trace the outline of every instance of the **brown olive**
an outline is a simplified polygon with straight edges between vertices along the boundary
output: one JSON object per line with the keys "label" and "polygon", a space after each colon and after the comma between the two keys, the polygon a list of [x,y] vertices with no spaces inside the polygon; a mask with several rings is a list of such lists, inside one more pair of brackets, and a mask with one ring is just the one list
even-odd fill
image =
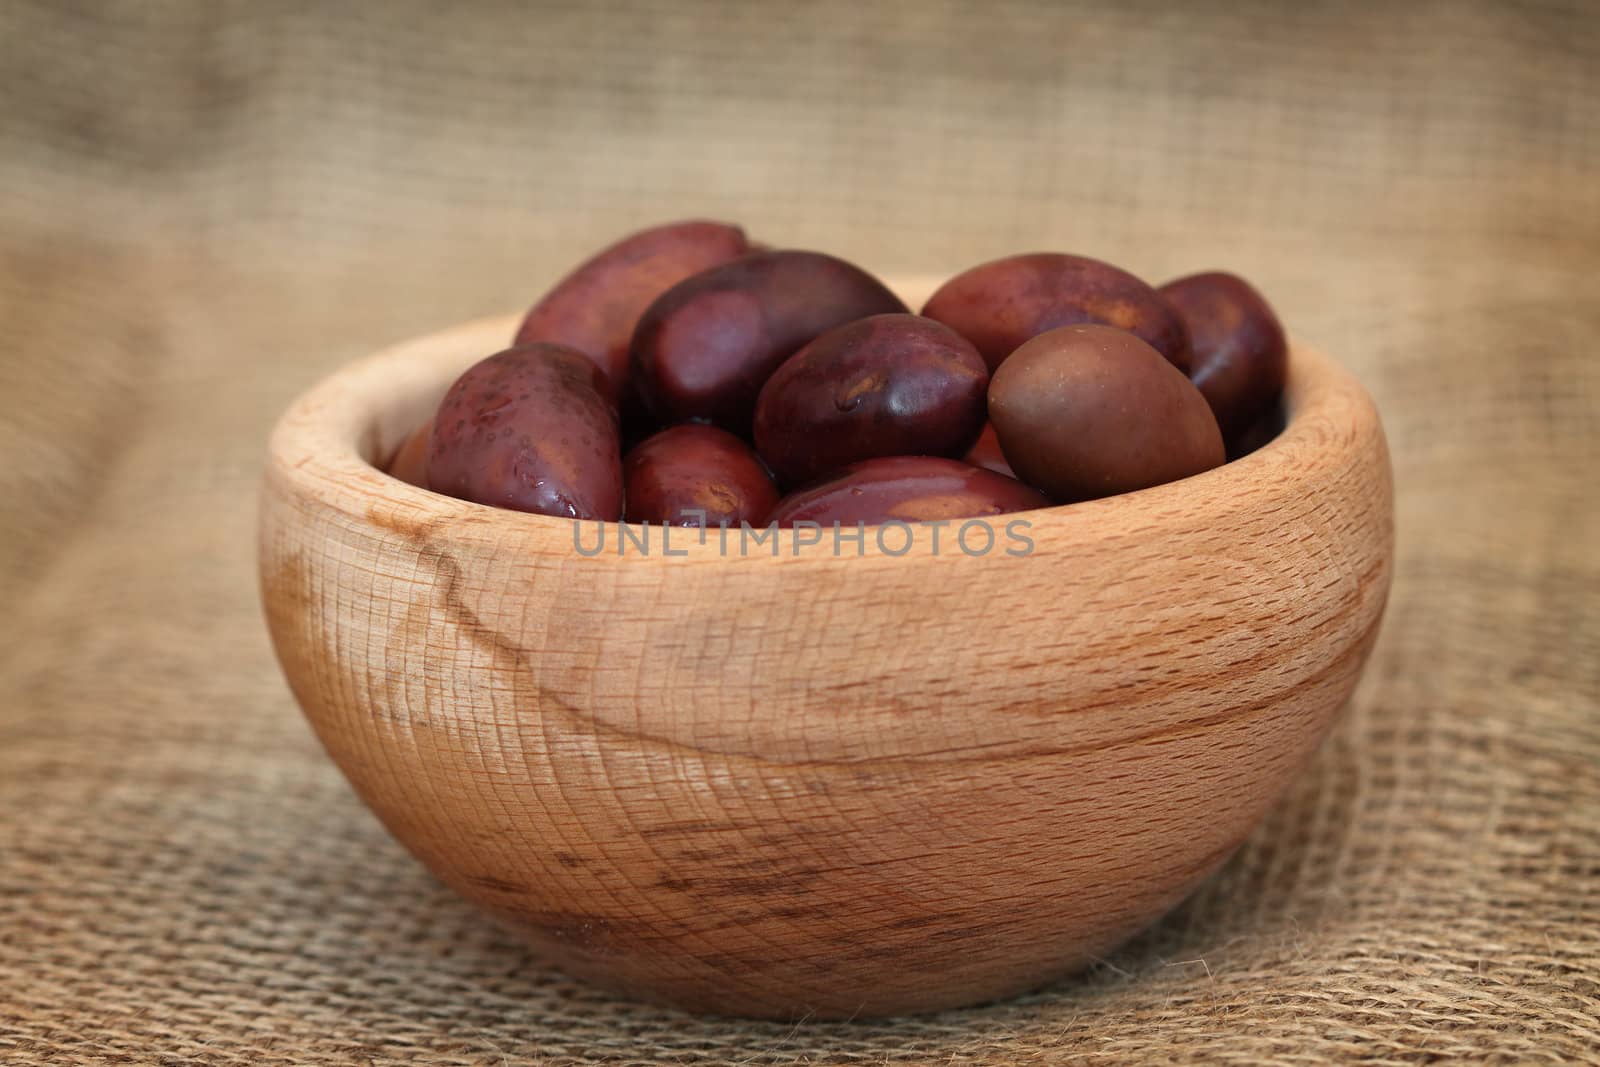
{"label": "brown olive", "polygon": [[1005,458],[1000,446],[992,423],[986,421],[978,438],[963,458],[964,462],[996,472],[1005,476],[1015,478],[1015,473]]}
{"label": "brown olive", "polygon": [[989,390],[989,412],[1006,459],[1023,481],[1065,502],[1128,492],[1165,483],[1213,468],[1226,460],[1222,438],[1208,404],[1188,379],[1153,348],[1131,333],[1108,326],[1082,325],[1053,329],[1025,343],[995,371]]}
{"label": "brown olive", "polygon": [[958,456],[971,445],[984,423],[988,375],[983,360],[969,342],[943,324],[911,314],[881,314],[846,324],[819,336],[782,364],[761,389],[756,409],[753,433],[758,450],[784,485],[805,483],[852,462],[883,456],[913,455]]}
{"label": "brown olive", "polygon": [[643,313],[631,343],[634,381],[647,408],[663,424],[702,419],[743,435],[749,434],[755,401],[763,384],[784,360],[810,341],[838,325],[876,314],[907,311],[903,303],[879,281],[845,261],[819,253],[793,250],[752,253],[694,275],[666,291]]}
{"label": "brown olive", "polygon": [[516,333],[515,345],[543,341],[566,345],[585,353],[608,374],[612,398],[623,406],[631,388],[628,380],[630,339],[641,314],[661,293],[689,276],[743,254],[749,245],[740,227],[711,221],[692,220],[663,225],[637,232],[603,250],[568,274],[530,309]]}
{"label": "brown olive", "polygon": [[614,520],[621,516],[622,484],[617,415],[605,395],[606,376],[587,356],[575,349],[547,342],[507,349],[474,365],[453,384],[436,413],[427,480],[432,490],[482,504],[574,518]]}
{"label": "brown olive", "polygon": [[768,520],[784,527],[803,521],[827,525],[837,522],[846,525],[929,521],[981,517],[1044,507],[1050,503],[1043,494],[1011,478],[952,459],[906,456],[871,459],[843,468],[827,479],[783,498]]}
{"label": "brown olive", "polygon": [[659,432],[634,448],[624,459],[625,517],[628,521],[690,526],[738,525],[742,521],[753,525],[761,523],[779,499],[771,477],[755,453],[740,438],[714,427],[687,423]]}
{"label": "brown olive", "polygon": [[430,418],[407,437],[390,461],[387,471],[394,478],[420,488],[428,488],[427,472],[434,419]]}
{"label": "brown olive", "polygon": [[1226,439],[1233,440],[1262,418],[1277,400],[1287,379],[1287,343],[1281,324],[1264,298],[1242,278],[1223,272],[1206,272],[1181,278],[1163,285],[1159,290],[1183,319],[1189,331],[1193,356],[1189,376],[1211,406]]}
{"label": "brown olive", "polygon": [[974,267],[950,279],[928,300],[921,313],[953,327],[976,346],[992,371],[1025,341],[1051,329],[1070,324],[1097,323],[1121,328],[1142,338],[1180,369],[1188,370],[1189,344],[1183,322],[1159,293],[1134,275],[1106,263],[1086,257],[1055,253],[1031,253],[1004,258]]}

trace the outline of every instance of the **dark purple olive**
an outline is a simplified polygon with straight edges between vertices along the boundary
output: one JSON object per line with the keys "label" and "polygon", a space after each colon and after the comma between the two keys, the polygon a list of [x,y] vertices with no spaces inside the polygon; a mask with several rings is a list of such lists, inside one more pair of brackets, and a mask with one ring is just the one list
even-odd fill
{"label": "dark purple olive", "polygon": [[1051,503],[1043,494],[1013,479],[951,459],[933,457],[903,456],[868,460],[848,466],[827,479],[783,498],[768,520],[787,527],[806,520],[826,527],[835,522],[845,525],[929,521],[981,517],[1045,507]]}
{"label": "dark purple olive", "polygon": [[981,467],[1015,479],[1015,473],[1005,458],[1000,446],[992,423],[986,422],[977,440],[963,457],[963,461],[974,466]]}
{"label": "dark purple olive", "polygon": [[630,339],[640,317],[651,302],[682,279],[743,254],[749,246],[740,227],[711,221],[689,220],[650,228],[633,234],[604,249],[569,273],[531,308],[519,327],[514,343],[553,342],[581,350],[606,371],[615,400],[622,405],[632,389],[628,380]]}
{"label": "dark purple olive", "polygon": [[657,433],[633,449],[624,460],[626,520],[685,526],[736,526],[742,521],[758,526],[778,501],[778,494],[765,467],[747,444],[725,431],[705,425],[683,424]]}
{"label": "dark purple olive", "polygon": [[1222,438],[1208,404],[1184,374],[1143,341],[1127,331],[1100,325],[1079,325],[1051,330],[1025,343],[994,373],[989,392],[989,413],[1006,459],[1022,480],[1064,502],[1107,496],[1162,484],[1216,467],[1226,460]]}
{"label": "dark purple olive", "polygon": [[1263,447],[1274,439],[1286,428],[1287,420],[1285,406],[1281,398],[1270,406],[1266,412],[1237,435],[1226,441],[1229,461],[1236,460]]}
{"label": "dark purple olive", "polygon": [[921,313],[954,328],[976,346],[992,371],[1028,339],[1063,325],[1094,323],[1118,327],[1142,338],[1181,370],[1189,367],[1189,343],[1183,322],[1160,294],[1136,276],[1106,263],[1086,257],[1054,253],[1031,253],[1004,258],[974,267],[950,279],[928,300]]}
{"label": "dark purple olive", "polygon": [[1189,331],[1193,354],[1189,377],[1208,401],[1226,438],[1231,442],[1267,414],[1282,392],[1287,378],[1287,346],[1284,330],[1266,300],[1242,278],[1223,272],[1206,272],[1170,281],[1159,290],[1183,319]]}
{"label": "dark purple olive", "polygon": [[581,351],[555,344],[537,343],[508,349],[474,365],[453,384],[437,411],[427,475],[432,490],[486,505],[574,518],[616,520],[622,512],[622,484],[617,415],[606,396],[607,375]]}
{"label": "dark purple olive", "polygon": [[643,314],[633,337],[631,354],[634,380],[645,405],[661,423],[706,420],[747,436],[756,399],[767,378],[792,354],[818,336],[839,325],[876,314],[907,311],[903,303],[880,282],[853,265],[821,253],[790,250],[752,253],[689,277],[660,296]]}
{"label": "dark purple olive", "polygon": [[782,364],[762,388],[756,409],[753,433],[758,450],[784,485],[809,482],[849,463],[877,457],[913,455],[958,456],[973,443],[984,422],[988,373],[981,357],[970,343],[941,323],[910,314],[883,314],[848,323],[819,336]]}

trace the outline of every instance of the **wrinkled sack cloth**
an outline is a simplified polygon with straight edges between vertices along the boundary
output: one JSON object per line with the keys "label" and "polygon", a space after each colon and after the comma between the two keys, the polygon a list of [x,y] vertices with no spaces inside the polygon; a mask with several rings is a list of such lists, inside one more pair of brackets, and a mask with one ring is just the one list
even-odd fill
{"label": "wrinkled sack cloth", "polygon": [[[1600,15],[1583,4],[1264,5],[850,4],[429,5],[190,4],[156,1],[104,8],[5,2],[0,9],[0,623],[0,1060],[13,1067],[61,1063],[394,1064],[1030,1063],[1195,1060],[1247,1064],[1593,1060],[1600,1045],[1600,513],[1592,499],[1599,465]],[[292,396],[344,361],[408,335],[524,305],[580,256],[638,225],[691,214],[738,219],[767,241],[835,251],[880,272],[949,271],[1008,252],[1049,247],[1104,257],[1154,279],[1221,266],[1255,279],[1296,334],[1356,369],[1386,416],[1398,482],[1399,561],[1386,624],[1362,686],[1327,746],[1241,853],[1192,900],[1090,974],[1006,1003],[911,1020],[790,1026],[690,1017],[612,998],[547,969],[434,882],[365,811],[312,739],[274,664],[259,614],[253,569],[254,497],[267,432]]]}

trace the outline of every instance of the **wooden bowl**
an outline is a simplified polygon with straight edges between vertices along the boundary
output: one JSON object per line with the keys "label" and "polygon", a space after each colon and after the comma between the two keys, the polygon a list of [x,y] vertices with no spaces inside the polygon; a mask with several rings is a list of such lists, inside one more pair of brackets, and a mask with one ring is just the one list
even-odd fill
{"label": "wooden bowl", "polygon": [[295,402],[274,431],[262,499],[260,571],[267,618],[284,673],[321,740],[368,806],[441,879],[479,906],[520,926],[551,962],[605,986],[695,1010],[773,1017],[846,1017],[935,1010],[1014,994],[1082,967],[1173,907],[1231,855],[1317,747],[1356,682],[1379,625],[1392,570],[1391,470],[1377,413],[1361,386],[1325,356],[1294,345],[1286,431],[1261,451],[1197,477],[1130,495],[1027,513],[1032,553],[971,555],[919,535],[904,556],[850,543],[747,554],[686,538],[647,553],[579,555],[571,521],[482,507],[412,488],[376,470],[464,367],[507,344],[515,323],[510,317],[466,325],[390,349],[342,370]]}

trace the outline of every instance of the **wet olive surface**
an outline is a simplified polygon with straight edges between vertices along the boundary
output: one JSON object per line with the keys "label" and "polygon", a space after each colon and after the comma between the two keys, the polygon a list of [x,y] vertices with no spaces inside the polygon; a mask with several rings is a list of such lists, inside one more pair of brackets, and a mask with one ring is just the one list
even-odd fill
{"label": "wet olive surface", "polygon": [[707,425],[687,424],[666,429],[645,440],[628,453],[623,464],[626,495],[625,517],[627,521],[689,526],[755,524],[763,522],[778,500],[778,492],[763,462],[747,444],[728,432]]}
{"label": "wet olive surface", "polygon": [[464,373],[449,390],[436,415],[427,478],[432,490],[482,504],[565,517],[614,520],[622,515],[622,483],[617,414],[607,398],[608,382],[604,372],[583,353],[561,345],[540,343],[515,347],[485,359]]}
{"label": "wet olive surface", "polygon": [[757,404],[754,428],[756,447],[785,485],[802,484],[855,461],[900,455],[960,456],[975,441],[985,419],[988,371],[975,348],[959,334],[932,320],[909,314],[887,314],[865,318],[827,332],[782,364],[764,386]]}

